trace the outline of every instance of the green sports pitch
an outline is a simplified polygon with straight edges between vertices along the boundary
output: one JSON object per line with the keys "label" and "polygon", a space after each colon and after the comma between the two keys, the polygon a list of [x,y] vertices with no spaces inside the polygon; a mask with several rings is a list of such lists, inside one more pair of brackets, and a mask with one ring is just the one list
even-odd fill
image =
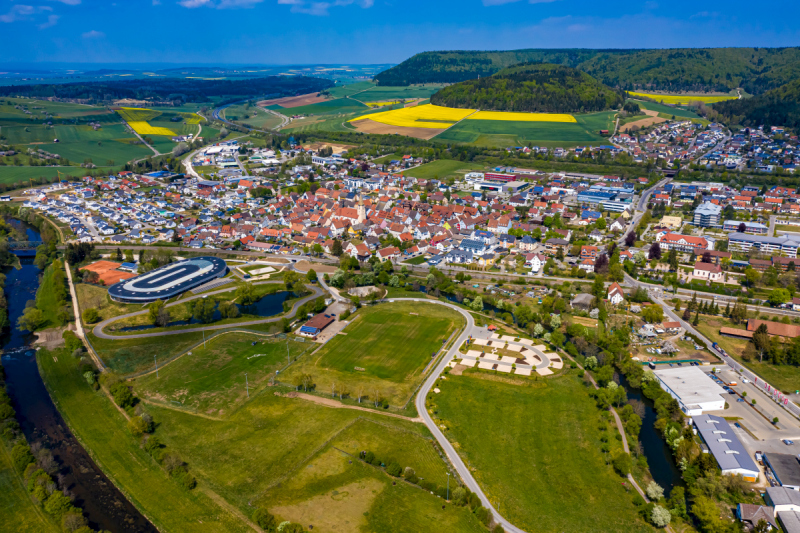
{"label": "green sports pitch", "polygon": [[290,368],[289,377],[301,372],[312,374],[319,391],[330,391],[332,386],[345,385],[354,397],[361,388],[364,394],[372,398],[376,392],[381,395],[393,405],[401,405],[406,402],[432,358],[442,347],[444,341],[463,324],[463,319],[457,312],[439,305],[410,302],[394,302],[361,309],[341,334],[334,337],[321,350]]}

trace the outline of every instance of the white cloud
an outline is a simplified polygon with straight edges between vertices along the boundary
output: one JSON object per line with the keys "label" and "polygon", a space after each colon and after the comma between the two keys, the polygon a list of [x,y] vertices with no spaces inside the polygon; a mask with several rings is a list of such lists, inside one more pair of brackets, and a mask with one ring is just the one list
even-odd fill
{"label": "white cloud", "polygon": [[67,5],[71,5],[72,6],[81,4],[81,0],[51,0],[49,1],[54,1],[62,3]]}
{"label": "white cloud", "polygon": [[161,5],[161,1],[159,0],[152,0],[152,4],[153,6],[157,6]]}
{"label": "white cloud", "polygon": [[330,7],[339,7],[348,6],[354,4],[358,5],[363,8],[371,8],[374,4],[374,0],[336,0],[333,2],[322,1],[324,2],[316,2],[305,0],[278,0],[278,4],[292,6],[290,11],[293,13],[305,14],[317,16],[328,16]]}
{"label": "white cloud", "polygon": [[483,0],[483,5],[486,6],[491,6],[502,5],[517,2],[521,0]]}
{"label": "white cloud", "polygon": [[181,6],[188,8],[195,8],[200,7],[206,5],[210,5],[210,0],[182,0],[178,2]]}
{"label": "white cloud", "polygon": [[9,12],[4,15],[0,15],[0,22],[10,23],[20,20],[27,20],[33,15],[47,11],[52,11],[52,8],[45,6],[33,6],[18,4],[12,6]]}
{"label": "white cloud", "polygon": [[82,34],[83,39],[97,39],[105,37],[104,33],[96,30],[92,30]]}
{"label": "white cloud", "polygon": [[219,9],[236,8],[249,8],[253,7],[258,4],[264,1],[262,0],[220,0],[216,7]]}
{"label": "white cloud", "polygon": [[43,23],[38,25],[38,27],[40,30],[48,28],[53,26],[56,25],[59,19],[59,15],[55,15],[51,14],[50,16],[49,14],[47,21]]}

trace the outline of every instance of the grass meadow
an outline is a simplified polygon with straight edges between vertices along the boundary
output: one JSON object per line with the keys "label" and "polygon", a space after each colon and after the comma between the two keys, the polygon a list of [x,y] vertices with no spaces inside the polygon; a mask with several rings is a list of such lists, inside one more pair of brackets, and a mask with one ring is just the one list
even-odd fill
{"label": "grass meadow", "polygon": [[160,368],[158,374],[149,374],[135,380],[135,387],[140,396],[150,402],[172,405],[179,404],[183,409],[215,416],[224,416],[235,410],[248,399],[245,385],[246,375],[251,397],[259,394],[278,370],[287,365],[287,353],[292,360],[312,348],[314,344],[283,340],[266,339],[262,336],[244,333],[230,333],[215,337],[206,344]]}
{"label": "grass meadow", "polygon": [[355,94],[376,86],[374,82],[368,81],[363,81],[351,84],[339,86],[329,89],[328,91],[331,96],[335,98],[341,98]]}
{"label": "grass meadow", "polygon": [[[526,386],[494,381],[491,375],[483,377],[477,372],[440,380],[441,393],[431,398],[447,430],[446,434],[467,463],[489,499],[497,505],[498,511],[513,523],[527,531],[555,532],[652,531],[637,515],[632,495],[622,487],[623,479],[607,464],[600,449],[599,411],[583,383],[572,373],[557,378],[538,381]],[[612,435],[610,442],[619,445]]]}
{"label": "grass meadow", "polygon": [[685,108],[668,106],[658,103],[646,101],[638,101],[635,102],[642,108],[654,111],[679,118],[700,119],[701,117],[692,111]]}
{"label": "grass meadow", "polygon": [[93,391],[81,374],[80,363],[63,350],[52,354],[42,349],[37,355],[43,379],[60,412],[73,432],[107,475],[126,495],[161,531],[182,532],[217,532],[221,531],[240,532],[250,531],[231,510],[219,504],[203,491],[203,481],[199,480],[200,486],[192,491],[183,490],[140,446],[139,441],[129,433],[126,420],[105,394]]}
{"label": "grass meadow", "polygon": [[348,387],[351,396],[355,396],[360,389],[365,396],[373,397],[377,391],[393,406],[403,405],[408,401],[413,390],[422,377],[422,372],[431,360],[431,355],[438,352],[444,342],[454,331],[463,326],[463,320],[455,311],[439,306],[422,304],[415,302],[398,302],[361,309],[341,334],[336,336],[318,351],[304,357],[289,369],[281,381],[291,381],[292,377],[302,372],[309,373],[314,378],[317,392],[329,392],[334,385]]}
{"label": "grass meadow", "polygon": [[390,86],[375,86],[367,91],[357,94],[355,98],[364,102],[373,102],[404,99],[407,100],[421,98],[425,99],[431,96],[445,85],[431,84],[423,86],[396,87]]}
{"label": "grass meadow", "polygon": [[[466,173],[472,171],[484,171],[484,165],[456,160],[437,160],[432,162],[424,164],[415,168],[403,171],[403,174],[421,179],[438,179],[443,180],[449,177],[463,178]],[[393,155],[390,159],[396,158]]]}

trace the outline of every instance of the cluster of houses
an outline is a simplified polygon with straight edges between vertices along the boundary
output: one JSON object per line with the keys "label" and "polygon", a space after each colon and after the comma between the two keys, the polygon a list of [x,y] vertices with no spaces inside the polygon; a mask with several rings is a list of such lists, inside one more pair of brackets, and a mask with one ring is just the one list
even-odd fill
{"label": "cluster of houses", "polygon": [[612,137],[612,141],[625,149],[631,156],[634,162],[645,163],[649,160],[654,161],[664,160],[669,167],[676,163],[681,164],[697,159],[725,138],[724,128],[717,124],[712,124],[707,128],[690,121],[683,121],[668,121],[655,126],[646,133],[619,133]]}

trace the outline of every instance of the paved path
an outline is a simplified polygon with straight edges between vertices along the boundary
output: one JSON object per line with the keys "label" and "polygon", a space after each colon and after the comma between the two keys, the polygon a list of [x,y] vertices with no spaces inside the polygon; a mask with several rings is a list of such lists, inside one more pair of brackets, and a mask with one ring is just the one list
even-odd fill
{"label": "paved path", "polygon": [[[92,333],[99,338],[111,340],[122,340],[154,337],[232,328],[278,322],[286,316],[292,316],[298,308],[307,302],[325,294],[324,290],[319,287],[311,285],[312,294],[296,301],[289,312],[275,317],[242,322],[217,325],[206,325],[194,328],[184,328],[176,330],[137,334],[111,335],[102,331],[106,326],[121,319],[142,315],[148,312],[148,309],[111,318],[97,324]],[[183,304],[190,301],[219,293],[231,291],[231,287],[198,295],[167,304],[166,308]],[[255,285],[281,282],[262,282]]]}
{"label": "paved path", "polygon": [[340,408],[364,411],[374,414],[396,418],[417,423],[424,423],[421,417],[414,418],[408,417],[394,413],[386,412],[359,406],[349,405],[344,404],[332,398],[325,398],[295,391],[284,394],[276,393],[276,395],[289,398],[298,398],[331,408]]}

